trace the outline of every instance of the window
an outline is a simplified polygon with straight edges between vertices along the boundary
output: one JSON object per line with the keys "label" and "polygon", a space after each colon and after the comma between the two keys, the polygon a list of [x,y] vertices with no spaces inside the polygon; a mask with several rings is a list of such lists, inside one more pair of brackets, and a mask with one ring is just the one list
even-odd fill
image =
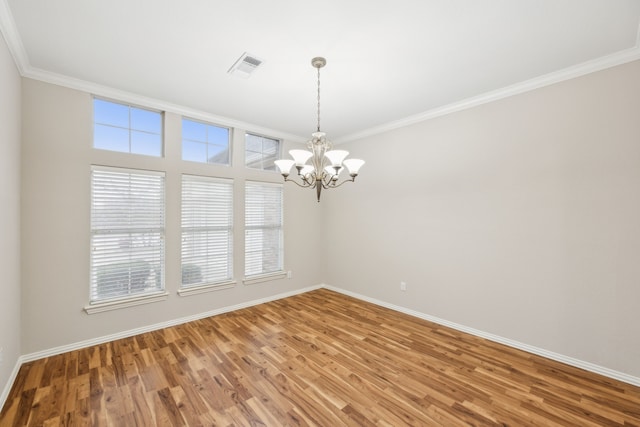
{"label": "window", "polygon": [[91,264],[90,297],[92,303],[155,293],[164,290],[164,266],[165,182],[164,173],[101,167],[93,166],[91,176]]}
{"label": "window", "polygon": [[182,160],[206,163],[230,165],[230,152],[229,148],[230,130],[225,128],[184,118],[182,120]]}
{"label": "window", "polygon": [[280,142],[279,140],[262,136],[246,133],[245,140],[245,163],[247,167],[264,170],[276,170],[274,162],[276,160],[280,157]]}
{"label": "window", "polygon": [[94,148],[106,150],[162,157],[162,114],[159,112],[94,98],[94,136],[93,140]]}
{"label": "window", "polygon": [[233,227],[233,181],[228,179],[217,179],[197,176],[183,175],[182,180],[182,271],[181,288],[196,287],[231,281],[233,274]]}
{"label": "window", "polygon": [[245,276],[263,275],[283,271],[283,244],[282,185],[257,182],[247,182],[245,189]]}

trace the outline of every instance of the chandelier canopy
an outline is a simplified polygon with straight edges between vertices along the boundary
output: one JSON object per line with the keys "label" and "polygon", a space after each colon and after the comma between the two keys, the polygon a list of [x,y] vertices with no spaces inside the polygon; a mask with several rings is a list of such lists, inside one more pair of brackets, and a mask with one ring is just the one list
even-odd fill
{"label": "chandelier canopy", "polygon": [[[333,150],[333,144],[325,138],[326,134],[320,130],[320,69],[326,65],[326,59],[321,57],[314,57],[311,62],[312,66],[317,69],[317,125],[316,132],[312,133],[312,139],[307,142],[308,150],[296,149],[288,151],[294,160],[286,159],[276,160],[275,163],[283,176],[285,182],[292,182],[301,187],[316,189],[317,199],[319,203],[322,189],[336,188],[347,182],[353,182],[361,167],[365,162],[359,159],[346,159],[349,153],[344,150]],[[294,164],[300,181],[289,178],[290,172]],[[346,168],[350,178],[346,178],[339,182],[341,172]]]}

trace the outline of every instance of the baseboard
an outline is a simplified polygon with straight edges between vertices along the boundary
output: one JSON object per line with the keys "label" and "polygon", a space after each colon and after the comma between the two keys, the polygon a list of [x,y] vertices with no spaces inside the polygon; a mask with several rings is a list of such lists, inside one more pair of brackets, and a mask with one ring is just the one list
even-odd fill
{"label": "baseboard", "polygon": [[151,325],[78,342],[45,350],[24,355],[19,359],[23,363],[28,362],[92,346],[101,344],[119,339],[126,338],[140,334],[182,324],[192,321],[225,313],[281,299],[318,289],[323,285],[317,285],[258,299],[249,301],[201,313]]}
{"label": "baseboard", "polygon": [[409,315],[429,321],[521,350],[557,361],[636,386],[640,387],[640,378],[587,362],[509,339],[472,328],[399,306],[329,285],[321,284],[296,290],[217,309],[147,326],[53,348],[20,356],[17,361],[9,379],[0,396],[0,408],[3,408],[15,380],[22,364],[43,358],[100,344],[107,342],[186,323],[192,321],[229,312],[277,300],[319,289],[324,288]]}
{"label": "baseboard", "polygon": [[392,304],[356,293],[325,284],[321,287],[340,293],[396,311],[439,324],[463,332],[482,338],[537,355],[610,378],[640,387],[640,378],[591,363],[533,346],[499,336],[452,322],[410,309]]}
{"label": "baseboard", "polygon": [[23,362],[21,357],[19,357],[15,364],[15,365],[0,396],[0,412],[4,408],[5,402],[8,397]]}

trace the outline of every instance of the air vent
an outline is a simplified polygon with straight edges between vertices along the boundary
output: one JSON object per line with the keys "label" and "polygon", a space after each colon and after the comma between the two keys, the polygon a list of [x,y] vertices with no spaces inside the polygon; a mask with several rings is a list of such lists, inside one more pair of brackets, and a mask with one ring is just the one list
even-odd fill
{"label": "air vent", "polygon": [[242,78],[247,78],[261,65],[263,61],[252,55],[245,52],[233,65],[228,71],[228,73]]}

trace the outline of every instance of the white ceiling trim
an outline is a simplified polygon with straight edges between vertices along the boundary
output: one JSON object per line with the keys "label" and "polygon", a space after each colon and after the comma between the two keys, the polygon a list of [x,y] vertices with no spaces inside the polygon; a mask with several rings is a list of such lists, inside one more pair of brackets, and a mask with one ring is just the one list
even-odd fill
{"label": "white ceiling trim", "polygon": [[10,9],[6,0],[0,0],[0,32],[3,36],[20,74],[24,76],[25,67],[30,63],[18,32]]}
{"label": "white ceiling trim", "polygon": [[[13,19],[7,0],[0,0],[0,31],[4,37],[18,69],[22,76],[126,102],[211,122],[225,126],[237,128],[295,142],[305,142],[308,138],[258,126],[245,122],[211,114],[206,112],[121,90],[35,68],[31,66]],[[602,70],[640,59],[640,24],[639,22],[635,47],[551,73],[440,107],[360,131],[334,140],[335,145],[368,137],[488,103]]]}
{"label": "white ceiling trim", "polygon": [[551,73],[493,91],[469,98],[421,113],[374,127],[336,139],[333,143],[338,144],[361,139],[442,116],[488,103],[578,77],[640,59],[640,27],[639,25],[638,38],[635,47]]}
{"label": "white ceiling trim", "polygon": [[253,124],[220,116],[157,99],[126,91],[120,90],[90,82],[35,68],[30,66],[26,66],[22,75],[25,77],[93,94],[98,96],[128,103],[143,107],[174,113],[191,118],[210,122],[222,126],[240,129],[254,133],[295,142],[304,142],[305,138],[273,129],[257,126]]}

